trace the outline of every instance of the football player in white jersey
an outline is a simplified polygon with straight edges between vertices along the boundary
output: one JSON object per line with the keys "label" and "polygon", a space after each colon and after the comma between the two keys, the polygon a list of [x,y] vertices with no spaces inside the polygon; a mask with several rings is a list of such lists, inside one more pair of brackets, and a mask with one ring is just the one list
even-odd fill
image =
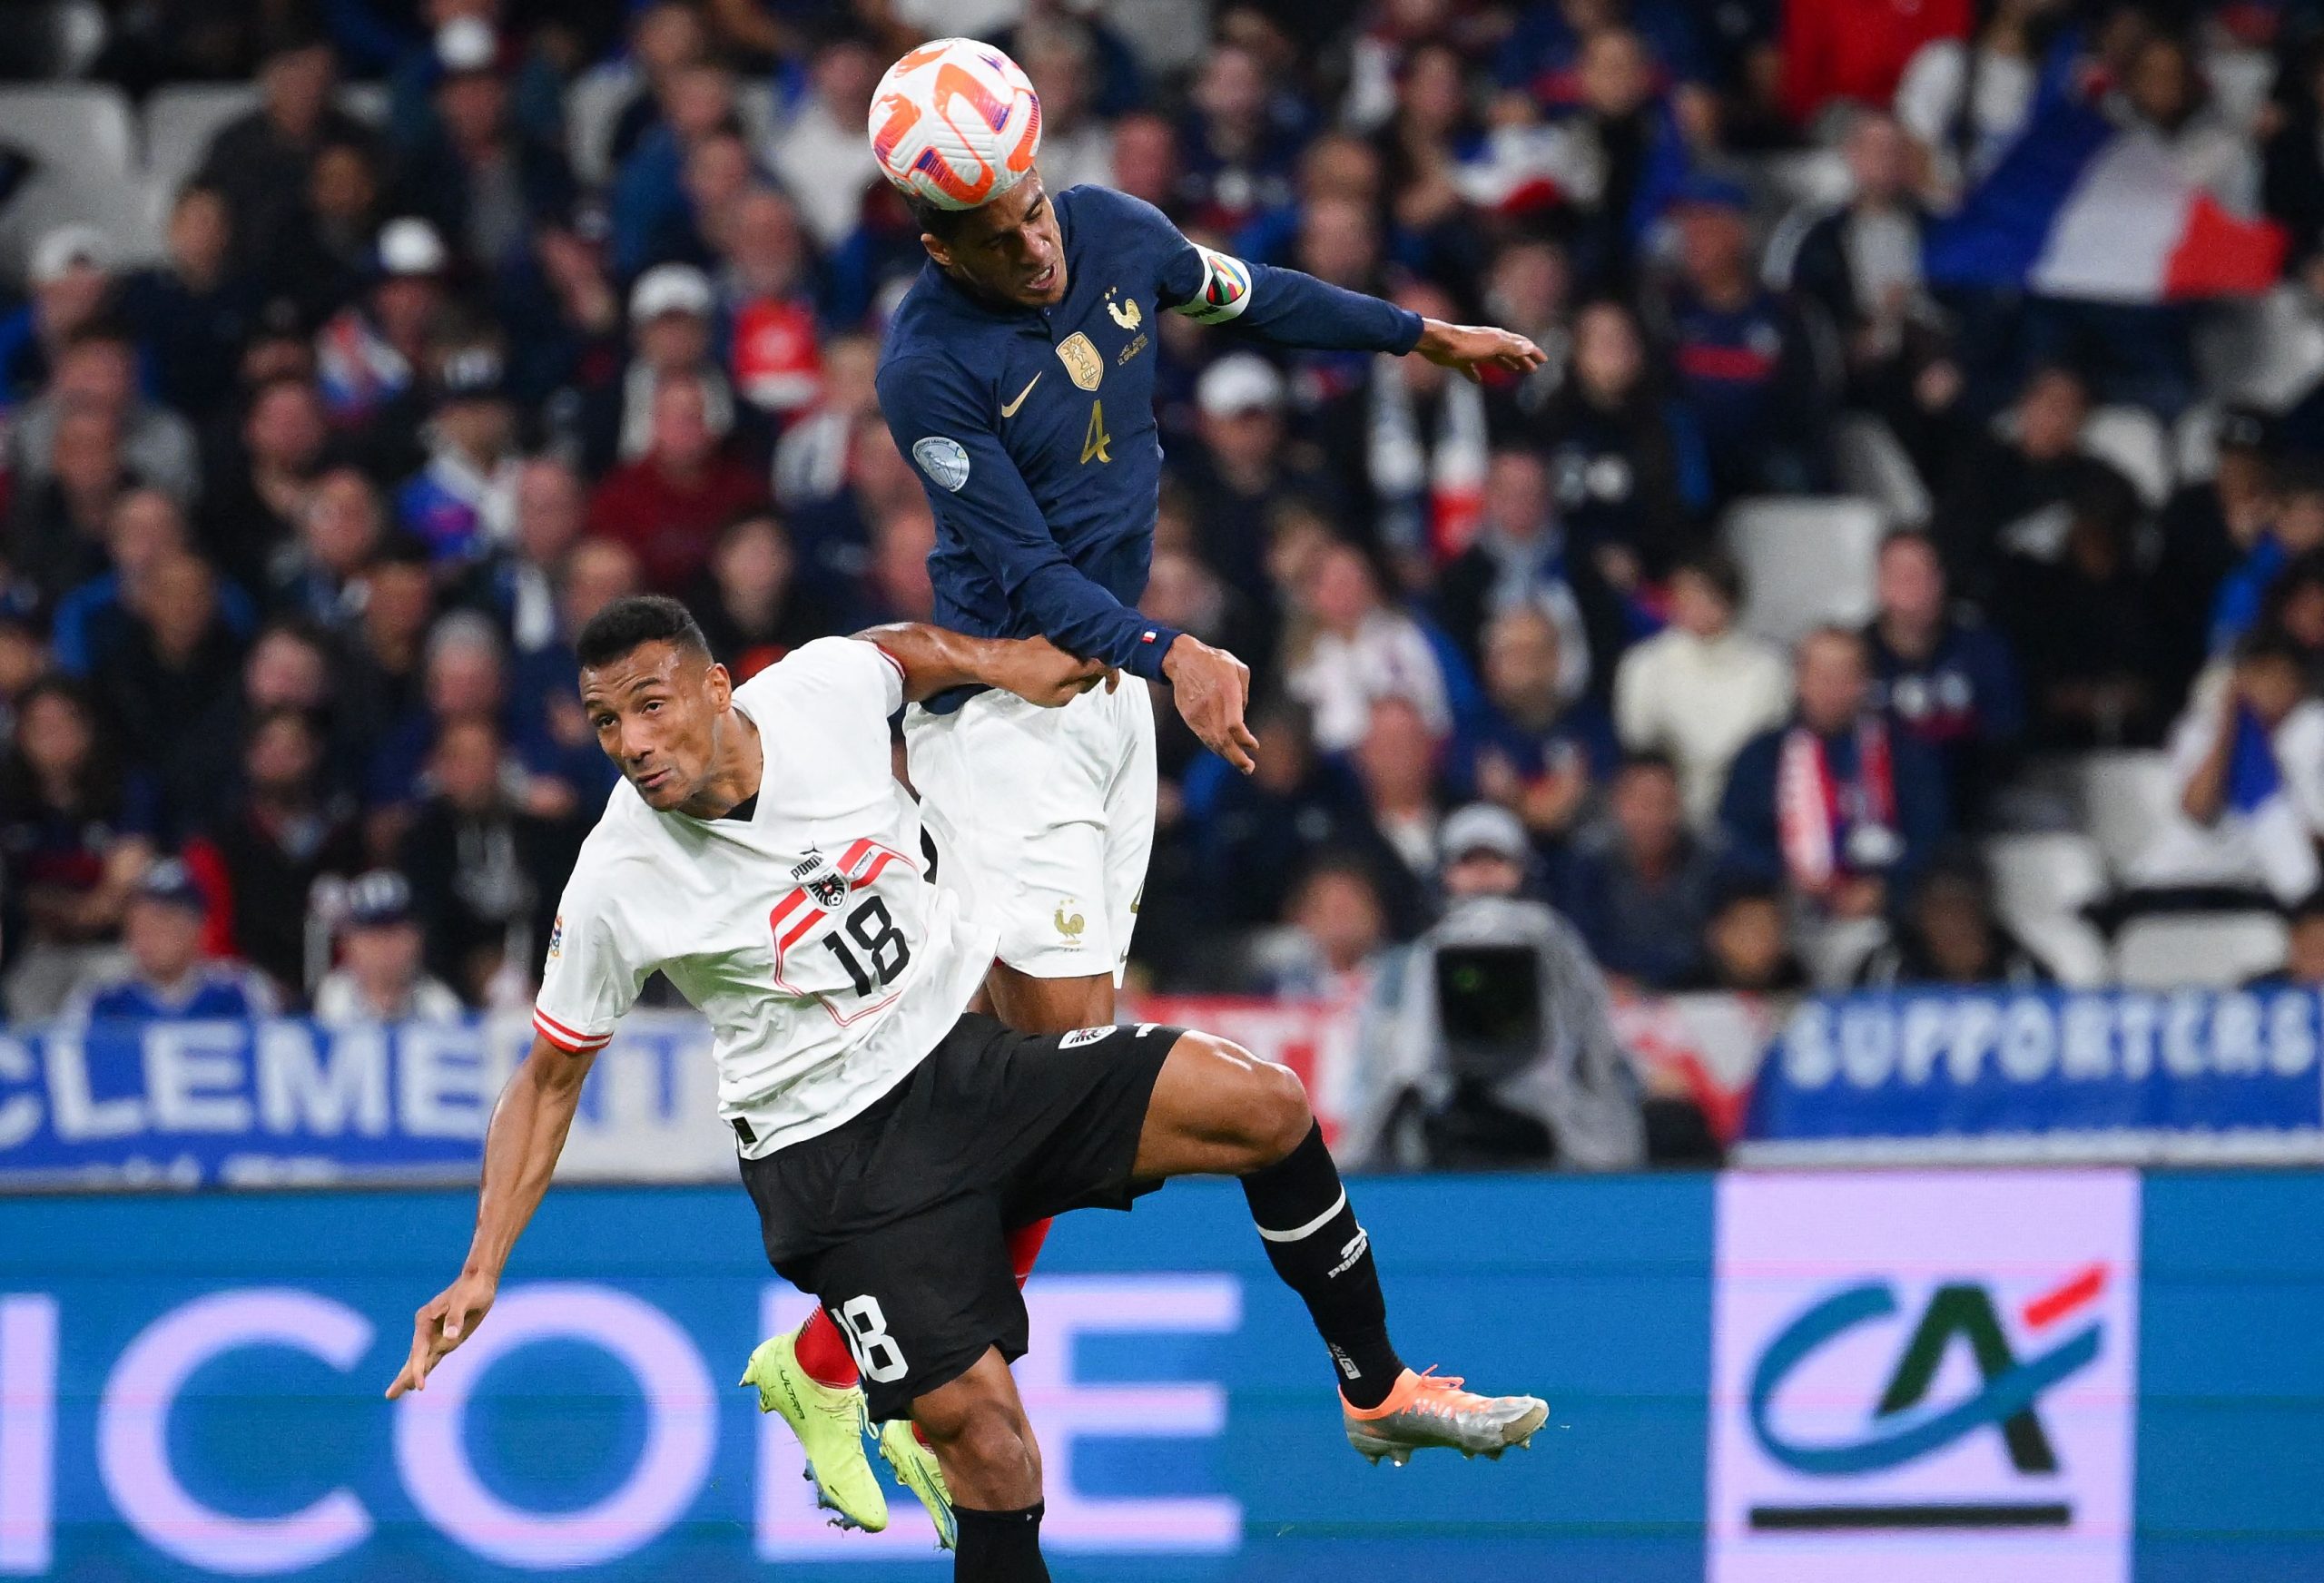
{"label": "football player in white jersey", "polygon": [[1392,1347],[1374,1257],[1295,1077],[1211,1036],[1148,1025],[1030,1036],[965,1009],[994,957],[995,931],[958,892],[932,881],[916,803],[892,775],[887,720],[909,701],[963,684],[998,687],[1052,708],[1112,678],[1040,639],[980,639],[909,624],[812,643],[737,688],[681,604],[652,595],[615,601],[577,639],[583,707],[624,777],[576,861],[548,948],[531,1050],[503,1092],[488,1126],[477,1228],[457,1280],[417,1311],[410,1356],[386,1394],[412,1390],[486,1318],[514,1243],[546,1192],[590,1065],[652,972],[659,970],[711,1020],[722,1115],[733,1127],[770,1263],[818,1302],[850,1341],[866,1391],[845,1396],[860,1437],[866,1400],[886,1458],[929,1507],[962,1583],[1041,1580],[1039,1457],[1007,1365],[1027,1347],[1027,1316],[1008,1255],[1009,1229],[1078,1206],[1121,1207],[1177,1174],[1238,1175],[1273,1266],[1307,1304],[1343,1383],[1344,1428],[1372,1460],[1437,1445],[1492,1456],[1528,1440],[1547,1412],[1536,1398],[1473,1395],[1453,1379],[1407,1371]]}

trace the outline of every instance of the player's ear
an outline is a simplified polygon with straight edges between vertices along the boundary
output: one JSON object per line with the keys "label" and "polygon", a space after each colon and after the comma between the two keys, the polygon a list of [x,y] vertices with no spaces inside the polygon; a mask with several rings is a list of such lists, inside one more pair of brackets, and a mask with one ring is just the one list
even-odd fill
{"label": "player's ear", "polygon": [[714,710],[723,713],[728,706],[733,690],[731,673],[724,664],[713,660],[706,665],[705,681]]}
{"label": "player's ear", "polygon": [[941,269],[951,269],[953,261],[946,245],[940,239],[931,232],[923,231],[919,238],[924,249],[932,261]]}

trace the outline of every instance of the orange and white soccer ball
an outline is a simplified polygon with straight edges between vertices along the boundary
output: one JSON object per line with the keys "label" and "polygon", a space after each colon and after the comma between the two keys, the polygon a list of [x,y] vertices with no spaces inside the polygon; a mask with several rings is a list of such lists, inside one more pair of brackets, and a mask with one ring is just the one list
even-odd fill
{"label": "orange and white soccer ball", "polygon": [[950,38],[930,42],[910,52],[888,68],[875,90],[868,120],[874,157],[889,181],[909,195],[951,211],[978,207],[1008,190],[1032,169],[1039,144],[1040,112],[1038,99],[1024,72],[1003,51],[971,38]]}

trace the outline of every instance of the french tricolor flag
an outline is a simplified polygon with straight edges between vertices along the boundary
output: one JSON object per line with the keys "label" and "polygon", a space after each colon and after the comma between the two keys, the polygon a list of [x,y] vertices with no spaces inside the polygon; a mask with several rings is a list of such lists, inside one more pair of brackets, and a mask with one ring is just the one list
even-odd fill
{"label": "french tricolor flag", "polygon": [[2152,133],[2116,126],[2083,96],[2046,93],[2026,129],[1988,177],[1967,194],[1959,211],[1931,228],[1925,245],[1925,270],[1933,284],[2019,288],[2046,296],[2129,304],[2148,304],[2263,292],[2280,277],[2286,250],[2285,234],[2270,220],[2238,218],[2184,178]]}

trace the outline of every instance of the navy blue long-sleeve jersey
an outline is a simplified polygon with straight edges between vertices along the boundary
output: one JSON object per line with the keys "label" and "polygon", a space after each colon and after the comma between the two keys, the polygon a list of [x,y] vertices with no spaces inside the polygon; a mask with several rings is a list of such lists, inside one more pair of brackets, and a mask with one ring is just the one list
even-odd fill
{"label": "navy blue long-sleeve jersey", "polygon": [[[1292,270],[1246,263],[1190,242],[1150,203],[1098,186],[1054,193],[1068,287],[1061,302],[1040,310],[979,300],[930,261],[897,310],[876,378],[883,415],[899,447],[919,470],[937,523],[938,545],[931,558],[935,624],[980,637],[1046,636],[1064,649],[1156,680],[1176,632],[1136,611],[1148,576],[1162,456],[1153,410],[1156,313],[1170,310],[1289,346],[1406,353],[1422,333],[1419,315]],[[930,703],[940,711],[968,696],[966,689]]]}

